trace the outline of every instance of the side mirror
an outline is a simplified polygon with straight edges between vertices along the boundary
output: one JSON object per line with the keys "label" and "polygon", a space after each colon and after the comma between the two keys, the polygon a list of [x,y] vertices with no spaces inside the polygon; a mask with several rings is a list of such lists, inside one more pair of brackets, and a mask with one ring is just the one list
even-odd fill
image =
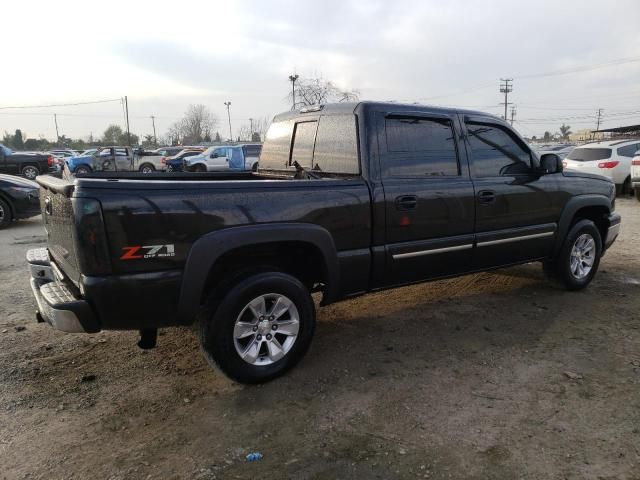
{"label": "side mirror", "polygon": [[562,162],[559,156],[555,154],[551,153],[547,153],[542,155],[540,159],[541,169],[543,173],[550,174],[562,172]]}

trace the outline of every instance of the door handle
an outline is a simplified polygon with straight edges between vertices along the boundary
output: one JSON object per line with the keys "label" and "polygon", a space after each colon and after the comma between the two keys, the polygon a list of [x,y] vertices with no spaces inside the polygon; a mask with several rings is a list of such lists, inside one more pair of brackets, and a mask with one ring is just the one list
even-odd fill
{"label": "door handle", "polygon": [[483,190],[479,192],[478,193],[478,200],[480,204],[482,204],[486,205],[495,203],[496,199],[496,194],[494,191],[488,190]]}
{"label": "door handle", "polygon": [[409,210],[417,208],[417,195],[401,195],[403,196],[396,197],[395,201],[396,209],[399,210]]}

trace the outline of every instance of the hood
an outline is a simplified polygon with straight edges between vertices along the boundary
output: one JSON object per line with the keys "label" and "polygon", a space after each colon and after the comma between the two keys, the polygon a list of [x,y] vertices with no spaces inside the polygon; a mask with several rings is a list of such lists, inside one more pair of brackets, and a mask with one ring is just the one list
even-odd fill
{"label": "hood", "polygon": [[39,185],[35,182],[27,179],[11,175],[0,174],[0,181],[12,184],[17,187],[25,187],[38,189]]}

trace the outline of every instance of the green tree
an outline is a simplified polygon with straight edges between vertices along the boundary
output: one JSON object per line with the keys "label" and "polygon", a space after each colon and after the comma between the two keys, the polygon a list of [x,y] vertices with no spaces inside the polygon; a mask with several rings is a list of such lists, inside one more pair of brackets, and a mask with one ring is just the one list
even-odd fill
{"label": "green tree", "polygon": [[559,128],[560,132],[560,135],[562,139],[567,140],[569,139],[569,135],[573,133],[570,129],[570,126],[563,123],[561,127]]}
{"label": "green tree", "polygon": [[219,132],[216,132],[214,140],[216,142],[221,142],[221,138]]}
{"label": "green tree", "polygon": [[5,131],[3,135],[2,141],[1,143],[5,146],[9,148],[13,148],[13,137],[9,132]]}
{"label": "green tree", "polygon": [[23,135],[20,129],[16,129],[15,132],[12,143],[14,148],[17,150],[24,150],[24,140]]}
{"label": "green tree", "polygon": [[543,139],[546,143],[547,142],[551,141],[552,137],[550,132],[549,131],[545,131],[544,134]]}
{"label": "green tree", "polygon": [[104,144],[109,145],[115,145],[119,143],[121,138],[123,134],[122,128],[119,126],[114,124],[110,124],[107,128],[103,134],[103,138],[102,139]]}

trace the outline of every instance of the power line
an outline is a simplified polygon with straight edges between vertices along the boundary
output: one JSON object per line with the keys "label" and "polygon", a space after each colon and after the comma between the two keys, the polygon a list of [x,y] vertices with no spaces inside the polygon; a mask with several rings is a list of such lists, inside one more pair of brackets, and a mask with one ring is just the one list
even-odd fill
{"label": "power line", "polygon": [[61,104],[36,105],[24,106],[8,106],[0,107],[0,110],[13,109],[20,109],[43,108],[57,107],[76,106],[92,104],[96,104],[112,102],[121,101],[119,97],[118,99],[111,99],[92,101]]}

